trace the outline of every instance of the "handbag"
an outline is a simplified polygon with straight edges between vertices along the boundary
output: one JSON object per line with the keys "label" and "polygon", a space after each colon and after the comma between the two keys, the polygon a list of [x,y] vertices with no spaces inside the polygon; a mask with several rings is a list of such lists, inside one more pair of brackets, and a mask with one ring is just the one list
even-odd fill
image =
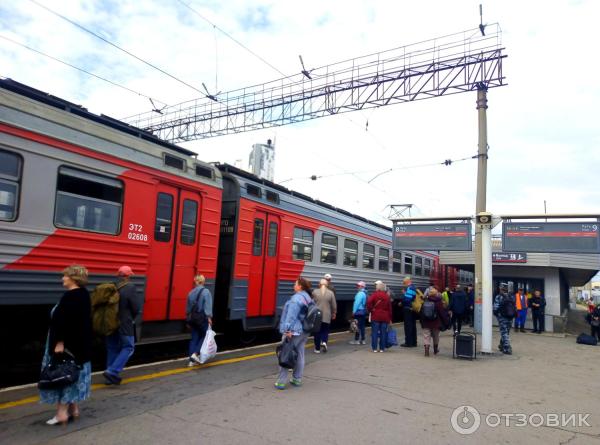
{"label": "handbag", "polygon": [[279,365],[283,368],[292,369],[296,366],[298,353],[292,342],[292,340],[286,337],[276,348],[276,353],[278,360]]}
{"label": "handbag", "polygon": [[193,327],[198,329],[202,329],[205,324],[207,320],[207,317],[204,310],[198,311],[198,305],[202,292],[200,292],[193,306],[192,305],[191,311],[186,320],[186,323]]}
{"label": "handbag", "polygon": [[359,309],[353,314],[356,316],[366,316],[368,312],[367,311],[364,307],[363,309]]}
{"label": "handbag", "polygon": [[40,378],[38,384],[38,388],[43,390],[52,389],[59,389],[70,385],[78,381],[80,372],[80,368],[75,361],[74,356],[66,349],[62,354],[52,354],[50,360],[42,370],[40,374]]}

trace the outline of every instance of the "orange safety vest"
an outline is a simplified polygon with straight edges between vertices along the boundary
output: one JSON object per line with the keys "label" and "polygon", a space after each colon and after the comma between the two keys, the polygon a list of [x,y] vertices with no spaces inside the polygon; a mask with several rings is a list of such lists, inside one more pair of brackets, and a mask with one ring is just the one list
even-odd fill
{"label": "orange safety vest", "polygon": [[515,295],[516,305],[516,309],[518,310],[527,309],[527,302],[526,297],[523,303],[521,299],[526,295],[521,295],[521,294],[517,292]]}

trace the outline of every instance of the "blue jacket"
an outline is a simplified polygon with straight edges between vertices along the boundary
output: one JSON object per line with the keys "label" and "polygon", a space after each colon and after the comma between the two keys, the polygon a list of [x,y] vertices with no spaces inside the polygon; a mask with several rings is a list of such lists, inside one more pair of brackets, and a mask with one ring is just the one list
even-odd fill
{"label": "blue jacket", "polygon": [[189,292],[187,299],[186,316],[190,314],[195,303],[198,298],[197,312],[203,310],[207,317],[212,318],[213,316],[213,301],[212,296],[209,289],[202,286],[197,286]]}
{"label": "blue jacket", "polygon": [[363,309],[361,310],[366,310],[366,305],[367,297],[365,292],[363,288],[356,293],[354,300],[352,313],[355,314],[358,310]]}
{"label": "blue jacket", "polygon": [[468,297],[464,291],[456,291],[451,294],[451,299],[450,304],[448,309],[457,314],[462,314],[466,312],[468,305]]}
{"label": "blue jacket", "polygon": [[404,296],[402,302],[403,306],[408,307],[410,307],[415,298],[417,294],[416,290],[416,286],[414,284],[410,284],[406,289],[404,293]]}
{"label": "blue jacket", "polygon": [[303,331],[302,323],[306,315],[305,309],[312,300],[310,296],[305,291],[301,291],[294,294],[285,304],[281,316],[279,328],[279,332],[282,334],[289,331],[294,335],[301,335]]}

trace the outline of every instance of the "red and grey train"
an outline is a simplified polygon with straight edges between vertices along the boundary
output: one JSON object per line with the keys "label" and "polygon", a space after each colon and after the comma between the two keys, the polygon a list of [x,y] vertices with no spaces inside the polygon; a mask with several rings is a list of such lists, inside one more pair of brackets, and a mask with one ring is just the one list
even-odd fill
{"label": "red and grey train", "polygon": [[469,281],[466,272],[439,265],[437,254],[426,252],[399,252],[391,250],[391,229],[285,188],[228,165],[208,164],[198,159],[196,154],[111,118],[93,114],[79,106],[8,79],[0,81],[0,327],[5,335],[27,336],[18,328],[34,333],[33,325],[45,329],[49,305],[56,303],[62,291],[58,272],[71,263],[83,264],[90,270],[90,286],[112,279],[120,264],[132,266],[138,291],[145,296],[141,336],[163,338],[182,333],[186,299],[194,274],[203,273],[215,296],[215,316],[217,329],[239,329],[243,332],[273,328],[285,299],[290,295],[293,281],[301,274],[315,282],[326,273],[332,273],[342,311],[349,313],[357,281],[384,280],[398,296],[404,275],[411,275],[420,287],[432,281],[444,286]]}

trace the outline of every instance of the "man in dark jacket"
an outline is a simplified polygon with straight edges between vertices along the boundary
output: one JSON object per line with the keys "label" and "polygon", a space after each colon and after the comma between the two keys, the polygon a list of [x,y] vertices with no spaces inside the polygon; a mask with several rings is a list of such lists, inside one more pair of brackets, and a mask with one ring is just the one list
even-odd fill
{"label": "man in dark jacket", "polygon": [[528,304],[532,311],[533,331],[535,333],[541,334],[545,329],[545,310],[546,302],[544,297],[539,290],[535,290],[533,297],[529,300]]}
{"label": "man in dark jacket", "polygon": [[455,334],[460,333],[462,327],[462,323],[466,313],[468,309],[468,299],[467,295],[458,284],[455,290],[452,294],[452,296],[449,308],[448,308],[451,313],[451,318],[453,329]]}
{"label": "man in dark jacket", "polygon": [[133,273],[131,267],[124,265],[119,268],[118,272],[118,276],[120,280],[117,284],[119,295],[119,309],[118,313],[119,323],[119,327],[118,331],[106,337],[107,359],[107,366],[106,370],[103,374],[106,384],[120,384],[121,380],[120,374],[134,351],[135,339],[135,320],[142,313],[143,301],[136,293],[135,284],[129,281]]}

